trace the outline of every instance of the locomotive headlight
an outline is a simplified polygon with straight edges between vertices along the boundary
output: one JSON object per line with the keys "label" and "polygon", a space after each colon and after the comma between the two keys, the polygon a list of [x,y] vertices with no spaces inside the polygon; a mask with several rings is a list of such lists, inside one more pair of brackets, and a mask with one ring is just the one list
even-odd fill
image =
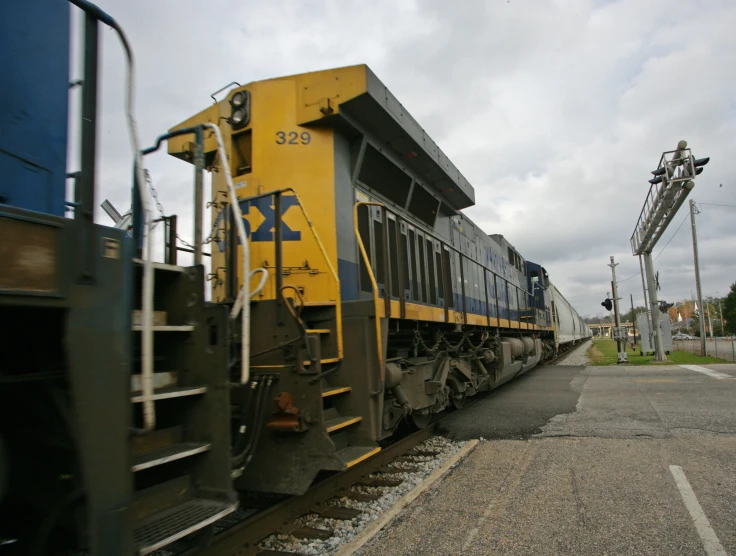
{"label": "locomotive headlight", "polygon": [[246,115],[245,111],[242,109],[237,109],[233,111],[230,119],[230,123],[235,127],[242,125],[245,121]]}
{"label": "locomotive headlight", "polygon": [[238,91],[230,98],[231,114],[229,121],[233,129],[237,129],[242,128],[248,125],[250,118],[250,92],[243,90],[245,91]]}
{"label": "locomotive headlight", "polygon": [[231,99],[230,104],[235,108],[239,108],[245,105],[246,101],[246,97],[245,93],[241,91],[236,93]]}

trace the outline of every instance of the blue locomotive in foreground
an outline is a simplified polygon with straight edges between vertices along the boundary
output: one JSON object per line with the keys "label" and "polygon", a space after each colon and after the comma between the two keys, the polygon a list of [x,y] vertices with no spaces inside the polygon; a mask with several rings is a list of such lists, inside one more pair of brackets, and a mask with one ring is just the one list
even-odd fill
{"label": "blue locomotive in foreground", "polygon": [[[591,335],[590,330],[551,282],[543,266],[525,260],[502,235],[486,235],[460,212],[474,202],[473,188],[368,68],[360,66],[271,80],[231,89],[223,100],[169,131],[150,149],[139,144],[131,101],[125,111],[134,154],[131,213],[109,227],[93,221],[98,189],[95,185],[99,27],[110,26],[120,37],[132,70],[132,51],[118,22],[85,0],[69,0],[84,13],[84,76],[69,80],[69,4],[62,0],[1,4],[0,177],[0,350],[0,554],[147,554],[176,542],[196,549],[222,517],[234,511],[243,492],[302,494],[320,472],[339,472],[379,452],[402,422],[421,428],[446,408],[460,408],[468,397],[501,385]],[[142,161],[167,140],[169,153],[195,165],[194,265],[179,266],[175,216],[161,216],[166,229],[165,261],[152,262],[152,203]],[[80,161],[67,169],[69,97],[81,88]],[[211,266],[203,264],[202,212],[213,206],[214,236]],[[202,200],[202,175],[213,170],[213,202]]]}

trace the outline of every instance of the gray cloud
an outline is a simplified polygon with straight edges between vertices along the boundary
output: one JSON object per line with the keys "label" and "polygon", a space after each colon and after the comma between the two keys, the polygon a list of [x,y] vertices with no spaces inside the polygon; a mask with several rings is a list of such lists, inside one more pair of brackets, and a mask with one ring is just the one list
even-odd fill
{"label": "gray cloud", "polygon": [[[703,4],[659,1],[578,1],[518,2],[461,2],[450,9],[444,1],[380,2],[254,2],[181,0],[175,3],[108,0],[99,2],[127,29],[139,62],[137,105],[144,144],[150,144],[157,135],[210,104],[209,93],[231,81],[249,81],[357,63],[368,63],[476,188],[477,205],[466,213],[489,233],[503,233],[527,259],[544,264],[559,287],[583,315],[601,313],[600,301],[610,287],[609,255],[621,262],[616,271],[622,280],[639,272],[638,260],[630,254],[629,239],[648,189],[648,172],[655,168],[661,153],[687,138],[696,155],[713,157],[691,195],[701,203],[736,204],[736,184],[732,156],[736,142],[736,34],[736,5],[725,0]],[[131,160],[123,116],[123,59],[112,32],[105,29],[100,142],[104,158],[99,172],[104,194],[119,206],[128,204]],[[736,279],[734,210],[704,206],[698,221],[704,294],[724,293]],[[191,221],[191,167],[162,154],[151,158],[148,164],[167,211],[181,214],[184,236]],[[660,273],[664,296],[670,300],[688,297],[695,284],[688,221],[654,264]],[[621,293],[641,304],[641,280],[637,277],[621,283]],[[658,254],[686,214],[686,207],[677,215],[654,254]]]}

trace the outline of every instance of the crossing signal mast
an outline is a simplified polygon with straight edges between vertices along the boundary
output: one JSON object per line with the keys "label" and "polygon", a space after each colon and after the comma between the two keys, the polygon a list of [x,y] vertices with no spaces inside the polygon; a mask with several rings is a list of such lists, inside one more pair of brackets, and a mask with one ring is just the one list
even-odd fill
{"label": "crossing signal mast", "polygon": [[626,328],[621,326],[618,302],[621,298],[618,297],[617,283],[616,279],[615,268],[619,264],[614,262],[614,257],[611,255],[609,267],[612,269],[612,299],[608,297],[600,304],[610,312],[613,307],[614,313],[614,326],[611,327],[613,339],[617,341],[617,364],[627,364],[628,362],[626,351],[626,343],[628,332]]}
{"label": "crossing signal mast", "polygon": [[661,325],[658,310],[657,290],[651,253],[657,242],[661,237],[694,186],[694,178],[703,171],[703,167],[709,162],[709,158],[695,159],[685,141],[680,141],[676,150],[664,152],[661,156],[658,166],[652,173],[654,177],[648,181],[651,185],[631,239],[631,243],[633,255],[643,258],[647,281],[647,289],[649,293],[649,312],[651,319],[650,335],[654,335],[655,361],[665,361],[665,356]]}

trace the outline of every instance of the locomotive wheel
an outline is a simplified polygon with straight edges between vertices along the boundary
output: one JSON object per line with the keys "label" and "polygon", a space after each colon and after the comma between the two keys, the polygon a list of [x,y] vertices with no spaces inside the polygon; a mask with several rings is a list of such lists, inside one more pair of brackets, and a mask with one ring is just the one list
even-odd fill
{"label": "locomotive wheel", "polygon": [[467,394],[465,392],[455,395],[453,393],[450,397],[453,407],[457,410],[461,409],[465,405],[467,398]]}
{"label": "locomotive wheel", "polygon": [[409,419],[413,426],[417,429],[422,429],[428,426],[431,420],[432,414],[430,413],[422,414],[413,412],[409,415]]}

